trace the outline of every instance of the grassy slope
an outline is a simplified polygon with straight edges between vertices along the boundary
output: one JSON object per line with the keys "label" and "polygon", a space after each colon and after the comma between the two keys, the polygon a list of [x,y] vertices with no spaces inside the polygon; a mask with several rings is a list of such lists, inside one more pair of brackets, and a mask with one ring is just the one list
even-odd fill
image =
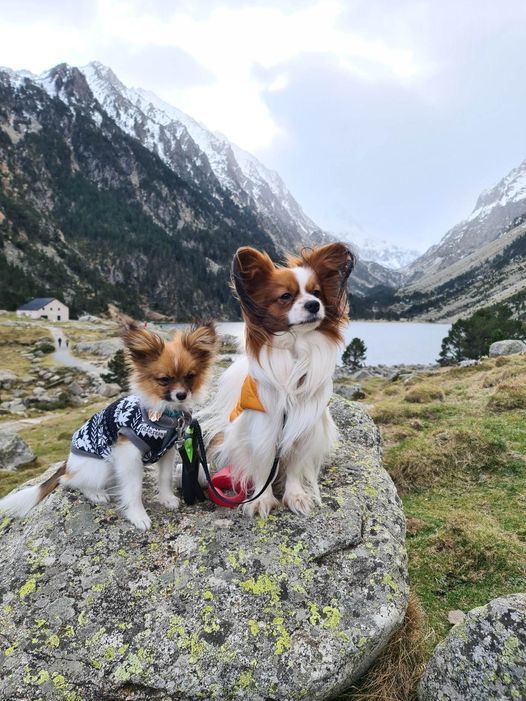
{"label": "grassy slope", "polygon": [[401,494],[408,522],[408,548],[412,586],[423,605],[436,638],[442,639],[449,629],[447,614],[450,609],[468,610],[501,595],[526,590],[526,447],[526,356],[514,356],[509,358],[489,359],[476,366],[465,368],[447,368],[404,382],[372,379],[364,384],[372,414],[380,425],[385,445],[385,463]]}

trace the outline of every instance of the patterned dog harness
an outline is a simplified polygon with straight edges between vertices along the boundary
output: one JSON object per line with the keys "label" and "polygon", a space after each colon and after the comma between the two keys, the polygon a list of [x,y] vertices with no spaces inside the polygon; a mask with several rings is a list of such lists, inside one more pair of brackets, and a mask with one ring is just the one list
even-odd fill
{"label": "patterned dog harness", "polygon": [[242,386],[240,397],[235,407],[232,411],[229,418],[230,422],[232,422],[246,409],[263,412],[267,412],[260,399],[259,398],[257,382],[249,375],[247,375]]}
{"label": "patterned dog harness", "polygon": [[111,454],[112,448],[120,435],[126,437],[140,450],[143,464],[151,464],[156,462],[183,437],[184,431],[191,418],[187,412],[164,413],[155,421],[149,418],[147,411],[137,396],[130,395],[116,401],[87,420],[73,435],[71,449],[74,454],[106,460]]}

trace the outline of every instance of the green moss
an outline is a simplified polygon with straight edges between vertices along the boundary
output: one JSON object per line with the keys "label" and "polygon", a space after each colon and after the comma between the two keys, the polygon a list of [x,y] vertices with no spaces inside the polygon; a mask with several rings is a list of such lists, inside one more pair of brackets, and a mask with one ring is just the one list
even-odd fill
{"label": "green moss", "polygon": [[241,672],[238,679],[237,686],[242,689],[246,689],[254,685],[255,682],[252,670],[247,670]]}
{"label": "green moss", "polygon": [[321,625],[325,628],[330,629],[334,629],[338,627],[340,623],[341,619],[341,613],[337,607],[333,606],[324,606],[323,609],[324,619]]}
{"label": "green moss", "polygon": [[277,579],[273,576],[265,574],[257,577],[257,579],[251,578],[248,580],[240,582],[240,586],[245,590],[255,595],[260,596],[265,594],[269,595],[271,603],[277,603],[279,599],[280,588]]}
{"label": "green moss", "polygon": [[259,625],[257,621],[253,619],[249,619],[247,623],[248,626],[251,634],[255,637],[260,631]]}
{"label": "green moss", "polygon": [[309,620],[310,624],[314,626],[320,622],[321,618],[319,611],[318,605],[313,602],[309,602],[308,605],[310,613]]}
{"label": "green moss", "polygon": [[273,624],[272,635],[276,638],[274,648],[275,655],[280,655],[282,654],[291,647],[291,641],[290,636],[284,625],[284,620],[282,616],[278,616],[273,619],[272,624]]}
{"label": "green moss", "polygon": [[60,643],[60,639],[58,635],[54,634],[51,634],[47,639],[46,644],[50,647],[56,648],[59,647]]}
{"label": "green moss", "polygon": [[36,577],[31,577],[20,587],[19,592],[19,596],[22,600],[27,596],[32,593],[36,590]]}

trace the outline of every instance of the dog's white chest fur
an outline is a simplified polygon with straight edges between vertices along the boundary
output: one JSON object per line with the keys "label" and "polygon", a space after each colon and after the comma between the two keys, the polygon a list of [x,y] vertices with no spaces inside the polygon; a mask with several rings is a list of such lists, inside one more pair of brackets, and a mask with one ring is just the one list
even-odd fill
{"label": "dog's white chest fur", "polygon": [[[209,436],[222,432],[223,442],[216,454],[219,464],[231,464],[233,470],[243,481],[250,482],[256,489],[266,481],[276,450],[280,449],[282,468],[287,472],[287,484],[304,500],[319,500],[317,480],[322,460],[330,450],[336,438],[336,431],[327,407],[332,391],[332,378],[337,356],[337,346],[319,331],[306,329],[302,332],[288,332],[274,336],[272,345],[263,348],[258,359],[241,356],[227,370],[221,379],[213,406],[206,412],[205,427]],[[229,416],[238,401],[243,383],[248,374],[257,382],[259,398],[266,412],[246,410],[234,421],[229,423]],[[306,505],[296,507],[301,512],[308,510]]]}

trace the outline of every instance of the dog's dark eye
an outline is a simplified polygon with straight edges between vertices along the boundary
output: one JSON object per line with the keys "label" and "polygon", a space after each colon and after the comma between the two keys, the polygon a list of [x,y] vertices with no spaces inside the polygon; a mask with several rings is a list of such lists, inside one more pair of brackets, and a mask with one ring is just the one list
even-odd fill
{"label": "dog's dark eye", "polygon": [[292,294],[288,292],[284,293],[278,298],[285,301],[292,299]]}
{"label": "dog's dark eye", "polygon": [[184,377],[184,379],[186,382],[190,382],[195,377],[195,373],[189,372],[191,373],[187,373]]}
{"label": "dog's dark eye", "polygon": [[157,378],[158,383],[164,386],[166,386],[170,384],[172,380],[172,378],[167,376],[165,376]]}
{"label": "dog's dark eye", "polygon": [[314,290],[311,294],[317,298],[320,298],[321,296],[321,291],[319,290]]}

